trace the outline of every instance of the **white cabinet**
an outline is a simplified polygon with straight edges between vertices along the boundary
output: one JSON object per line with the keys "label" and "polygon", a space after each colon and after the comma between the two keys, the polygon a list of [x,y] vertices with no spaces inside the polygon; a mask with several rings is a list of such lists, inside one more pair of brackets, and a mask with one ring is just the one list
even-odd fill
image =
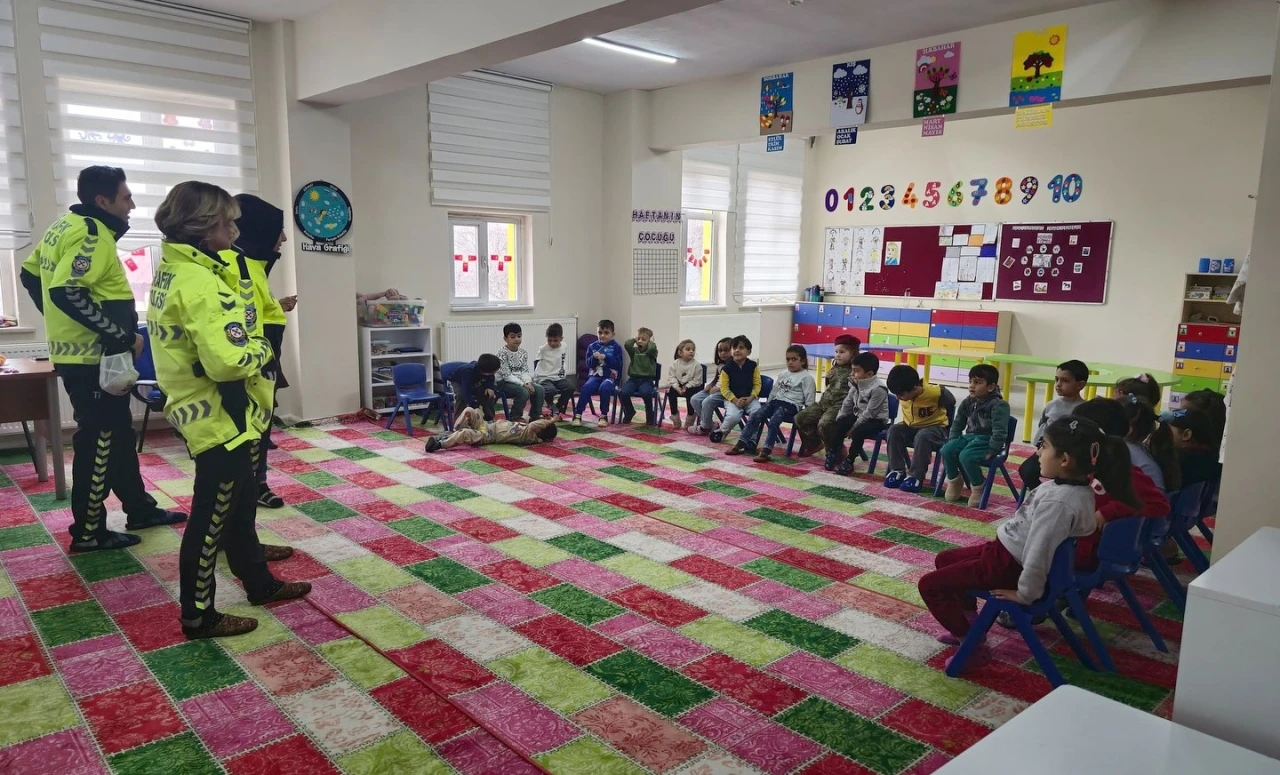
{"label": "white cabinet", "polygon": [[434,352],[434,334],[430,326],[380,327],[359,326],[359,335],[361,382],[361,402],[363,407],[383,415],[391,413],[395,405],[395,392],[390,372],[394,365],[404,363],[422,363],[425,367],[428,390],[434,392],[432,356]]}

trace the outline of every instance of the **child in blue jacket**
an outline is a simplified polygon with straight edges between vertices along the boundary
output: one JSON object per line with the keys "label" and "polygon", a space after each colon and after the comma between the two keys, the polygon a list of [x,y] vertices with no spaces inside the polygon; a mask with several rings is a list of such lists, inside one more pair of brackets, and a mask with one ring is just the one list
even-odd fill
{"label": "child in blue jacket", "polygon": [[607,319],[599,320],[597,331],[598,341],[587,347],[586,360],[588,378],[580,388],[580,394],[571,424],[576,426],[581,424],[582,414],[593,396],[598,394],[601,400],[599,426],[608,425],[609,404],[623,365],[623,349],[614,338],[615,328],[613,321]]}

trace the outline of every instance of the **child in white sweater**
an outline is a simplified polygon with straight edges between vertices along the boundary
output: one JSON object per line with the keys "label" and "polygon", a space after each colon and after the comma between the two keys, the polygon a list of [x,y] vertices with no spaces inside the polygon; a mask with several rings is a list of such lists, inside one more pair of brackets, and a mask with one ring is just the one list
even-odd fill
{"label": "child in white sweater", "polygon": [[692,402],[693,396],[702,388],[703,378],[703,367],[696,359],[696,345],[692,340],[687,339],[680,342],[676,349],[673,362],[668,369],[662,385],[667,388],[666,399],[670,408],[672,425],[676,429],[680,429],[679,399],[684,396],[687,413],[686,427],[691,426],[695,420],[695,412]]}
{"label": "child in white sweater", "polygon": [[575,390],[573,383],[567,376],[567,367],[571,365],[570,356],[563,344],[563,326],[559,323],[551,323],[546,330],[546,343],[539,348],[538,360],[534,372],[534,382],[542,388],[546,397],[557,395],[555,411],[557,421],[563,421],[573,398]]}
{"label": "child in white sweater", "polygon": [[[762,410],[750,416],[737,445],[726,453],[730,455],[755,454],[754,462],[769,462],[773,447],[782,440],[781,423],[792,422],[799,411],[816,402],[816,382],[808,368],[806,348],[799,345],[791,345],[786,352],[787,370],[775,380],[767,403]],[[761,430],[767,423],[768,431],[764,446],[757,451]]]}

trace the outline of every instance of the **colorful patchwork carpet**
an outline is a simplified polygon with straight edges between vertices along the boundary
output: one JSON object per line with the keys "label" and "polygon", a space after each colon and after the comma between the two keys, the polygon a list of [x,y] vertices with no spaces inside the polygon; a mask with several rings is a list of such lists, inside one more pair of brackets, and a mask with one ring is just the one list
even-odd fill
{"label": "colorful patchwork carpet", "polygon": [[[635,426],[626,429],[564,428],[557,443],[530,448],[494,447],[423,455],[422,441],[357,420],[281,433],[270,457],[272,486],[291,505],[258,514],[263,540],[296,547],[295,557],[272,567],[281,578],[314,582],[310,600],[254,609],[220,563],[218,607],[260,619],[256,633],[219,641],[185,642],[178,628],[176,599],[179,529],[153,528],[133,550],[67,556],[68,512],[21,454],[0,459],[0,773],[18,774],[281,773],[583,773],[865,773],[921,775],[935,770],[1051,690],[1019,636],[996,628],[990,639],[998,659],[958,680],[939,672],[951,649],[935,641],[940,628],[922,607],[915,584],[941,549],[987,541],[1013,504],[1005,490],[986,513],[884,489],[870,477],[837,478],[810,460],[756,464],[686,434]],[[1090,606],[1120,670],[1118,674],[1083,670],[1052,627],[1039,630],[1069,682],[1148,711],[1170,715],[1181,623],[1154,580],[1140,575],[1133,584],[1173,653],[1157,653],[1115,593],[1095,594]],[[152,434],[141,471],[164,506],[188,506],[194,465],[168,434]]]}

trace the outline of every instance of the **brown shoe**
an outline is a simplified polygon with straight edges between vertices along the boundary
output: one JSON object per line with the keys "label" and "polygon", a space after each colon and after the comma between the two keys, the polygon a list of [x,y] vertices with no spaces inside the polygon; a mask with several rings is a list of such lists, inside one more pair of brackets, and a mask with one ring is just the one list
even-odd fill
{"label": "brown shoe", "polygon": [[767,450],[762,450],[753,458],[753,462],[760,463],[767,463],[771,461],[771,452]]}
{"label": "brown shoe", "polygon": [[182,631],[187,640],[193,640],[222,637],[229,637],[246,634],[256,629],[258,625],[258,620],[252,618],[221,614],[219,619],[215,623],[194,627],[182,626]]}
{"label": "brown shoe", "polygon": [[270,545],[264,544],[263,547],[265,560],[269,562],[285,560],[293,556],[294,551],[293,547],[274,545]]}
{"label": "brown shoe", "polygon": [[250,598],[250,603],[255,606],[262,606],[270,603],[296,599],[306,596],[312,590],[312,585],[308,582],[282,582],[280,587],[269,597],[257,600]]}

